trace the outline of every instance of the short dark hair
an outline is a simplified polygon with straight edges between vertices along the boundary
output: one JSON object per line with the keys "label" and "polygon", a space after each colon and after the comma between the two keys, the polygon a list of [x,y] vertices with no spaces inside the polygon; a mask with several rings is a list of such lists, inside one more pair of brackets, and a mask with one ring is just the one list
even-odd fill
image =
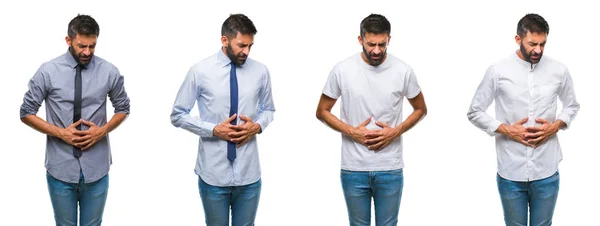
{"label": "short dark hair", "polygon": [[520,37],[524,37],[527,33],[528,31],[532,33],[542,33],[549,34],[549,26],[546,20],[541,16],[537,14],[531,13],[524,16],[524,17],[519,20],[517,28],[517,33]]}
{"label": "short dark hair", "polygon": [[382,15],[378,14],[370,14],[370,15],[363,19],[360,25],[360,34],[363,38],[366,33],[381,34],[385,33],[389,35],[391,31],[391,27],[390,23],[387,19],[387,18]]}
{"label": "short dark hair", "polygon": [[95,19],[88,15],[79,14],[74,18],[72,19],[68,25],[68,35],[71,39],[75,38],[77,34],[84,35],[93,36],[91,35],[99,36],[99,26]]}
{"label": "short dark hair", "polygon": [[237,33],[249,35],[254,35],[258,32],[253,23],[248,17],[243,14],[231,14],[224,22],[222,26],[221,33],[222,36],[231,37],[236,37]]}

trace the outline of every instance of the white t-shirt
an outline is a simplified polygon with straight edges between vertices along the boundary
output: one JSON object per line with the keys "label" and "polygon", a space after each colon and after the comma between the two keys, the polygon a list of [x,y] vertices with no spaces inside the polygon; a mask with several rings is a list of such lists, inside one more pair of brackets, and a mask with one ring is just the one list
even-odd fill
{"label": "white t-shirt", "polygon": [[[371,130],[382,129],[376,125],[375,121],[384,122],[394,128],[402,122],[402,109],[404,96],[411,99],[418,95],[421,91],[412,68],[402,61],[388,53],[384,62],[378,66],[372,66],[366,63],[358,53],[336,64],[331,71],[322,93],[334,99],[341,97],[341,121],[355,127],[372,115],[372,120],[366,127]],[[392,170],[404,168],[402,153],[402,141],[401,137],[396,138],[385,148],[378,152],[371,151],[365,146],[355,141],[350,137],[342,134],[342,149],[341,168],[346,170],[359,171],[377,171]]]}

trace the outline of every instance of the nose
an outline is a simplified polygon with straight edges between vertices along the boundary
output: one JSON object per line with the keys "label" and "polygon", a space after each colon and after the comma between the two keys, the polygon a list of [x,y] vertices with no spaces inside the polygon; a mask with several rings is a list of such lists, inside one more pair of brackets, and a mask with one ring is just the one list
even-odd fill
{"label": "nose", "polygon": [[89,56],[91,53],[90,48],[88,47],[84,48],[83,47],[83,52],[82,53],[87,56]]}
{"label": "nose", "polygon": [[538,46],[537,45],[534,49],[534,53],[536,54],[540,54],[542,51],[542,47]]}
{"label": "nose", "polygon": [[380,47],[378,46],[376,46],[373,51],[374,54],[380,54],[382,52]]}
{"label": "nose", "polygon": [[248,54],[249,56],[250,48],[251,47],[247,47],[242,49],[242,53],[247,56]]}

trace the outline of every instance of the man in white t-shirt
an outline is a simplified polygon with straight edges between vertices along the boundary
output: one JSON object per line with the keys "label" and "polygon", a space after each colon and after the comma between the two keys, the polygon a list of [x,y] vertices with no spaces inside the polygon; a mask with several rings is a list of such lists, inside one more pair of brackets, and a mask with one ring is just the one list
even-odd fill
{"label": "man in white t-shirt", "polygon": [[[361,22],[358,40],[364,50],[336,64],[330,73],[319,102],[316,114],[317,118],[342,134],[342,147],[341,180],[351,225],[371,225],[371,198],[375,206],[375,221],[377,226],[386,226],[397,225],[398,214],[403,185],[402,134],[406,132],[425,116],[427,111],[423,96],[412,68],[399,59],[386,52],[390,39],[391,25],[383,15],[371,14]],[[415,110],[402,122],[402,108],[404,96]],[[332,108],[341,96],[341,119],[331,113]]]}

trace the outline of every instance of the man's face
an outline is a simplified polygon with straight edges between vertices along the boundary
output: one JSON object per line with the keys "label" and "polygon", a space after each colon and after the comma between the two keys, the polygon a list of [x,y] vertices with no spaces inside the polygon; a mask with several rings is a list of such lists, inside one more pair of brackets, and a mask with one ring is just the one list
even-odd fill
{"label": "man's face", "polygon": [[243,65],[246,61],[253,43],[254,38],[253,35],[246,34],[242,34],[238,32],[234,38],[230,39],[224,36],[222,37],[222,41],[226,51],[226,55],[227,55],[229,59],[237,65]]}
{"label": "man's face", "polygon": [[519,37],[517,34],[516,38],[517,42],[520,46],[520,52],[521,58],[528,62],[532,64],[536,64],[540,61],[543,54],[544,47],[546,43],[547,34],[543,33],[532,33],[528,31],[524,37]]}
{"label": "man's face", "polygon": [[362,57],[366,62],[373,66],[377,66],[384,62],[386,55],[387,48],[389,41],[391,37],[386,33],[381,34],[365,33],[364,37],[358,36],[359,42],[362,46],[363,50]]}
{"label": "man's face", "polygon": [[97,40],[97,36],[93,35],[90,36],[77,34],[73,39],[67,36],[66,39],[67,43],[70,47],[70,51],[73,56],[79,64],[86,65],[90,62],[94,54],[96,44]]}

